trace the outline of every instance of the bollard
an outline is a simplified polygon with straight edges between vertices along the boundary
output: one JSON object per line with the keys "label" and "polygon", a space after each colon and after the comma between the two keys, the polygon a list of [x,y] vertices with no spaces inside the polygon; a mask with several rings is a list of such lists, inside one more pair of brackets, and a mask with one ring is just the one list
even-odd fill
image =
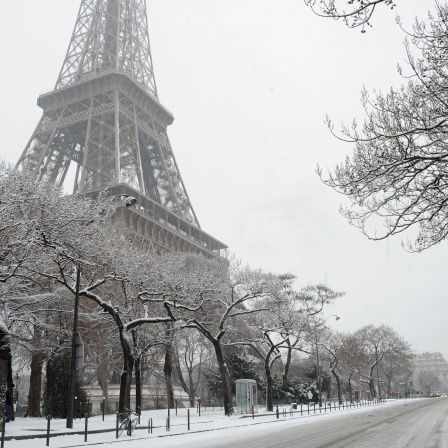
{"label": "bollard", "polygon": [[105,397],[103,397],[103,407],[102,412],[103,410],[102,415],[102,421],[104,421],[105,415]]}
{"label": "bollard", "polygon": [[307,413],[309,416],[309,401],[307,404],[308,408],[307,409]]}
{"label": "bollard", "polygon": [[301,416],[303,416],[303,412],[302,407],[303,406],[301,402],[300,406],[300,410]]}
{"label": "bollard", "polygon": [[166,431],[170,431],[170,419],[169,416],[166,420]]}
{"label": "bollard", "polygon": [[1,442],[0,447],[3,448],[4,448],[4,444],[5,428],[5,423],[6,416],[3,416],[2,427],[1,438]]}
{"label": "bollard", "polygon": [[85,417],[85,436],[84,441],[87,442],[88,426],[88,412],[86,412]]}
{"label": "bollard", "polygon": [[199,418],[201,415],[201,401],[199,400],[198,408],[199,410]]}
{"label": "bollard", "polygon": [[254,405],[252,405],[252,416],[254,420]]}
{"label": "bollard", "polygon": [[187,425],[189,431],[190,429],[190,409],[188,409],[187,412]]}
{"label": "bollard", "polygon": [[152,418],[149,418],[148,423],[148,433],[151,433],[152,435],[153,429],[153,422]]}
{"label": "bollard", "polygon": [[118,439],[119,435],[118,436],[119,420],[119,415],[117,411],[116,416],[116,439]]}
{"label": "bollard", "polygon": [[214,402],[212,402],[213,411],[214,413]]}
{"label": "bollard", "polygon": [[140,424],[141,413],[141,409],[139,405],[138,407],[138,424]]}
{"label": "bollard", "polygon": [[75,396],[74,399],[74,418],[76,421],[77,415],[77,396]]}
{"label": "bollard", "polygon": [[176,415],[177,417],[178,406],[178,402],[177,397],[175,401],[175,407]]}
{"label": "bollard", "polygon": [[[47,418],[47,431],[46,442],[46,446],[49,446],[50,431],[50,427],[51,415],[48,415]],[[3,422],[2,440],[2,448],[3,448],[4,430],[4,424]],[[5,420],[6,419],[2,420],[5,421]]]}
{"label": "bollard", "polygon": [[279,409],[277,404],[276,411],[276,418],[279,419]]}

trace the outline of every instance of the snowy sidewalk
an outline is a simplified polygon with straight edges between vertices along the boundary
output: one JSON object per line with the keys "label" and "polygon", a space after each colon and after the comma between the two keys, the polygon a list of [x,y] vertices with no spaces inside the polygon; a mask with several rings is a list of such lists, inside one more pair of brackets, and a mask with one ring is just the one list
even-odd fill
{"label": "snowy sidewalk", "polygon": [[[319,407],[310,406],[309,411],[307,406],[302,406],[302,414],[299,405],[297,410],[292,410],[289,405],[279,406],[279,418],[277,419],[276,412],[258,412],[254,416],[237,414],[230,417],[224,416],[223,411],[218,408],[213,411],[209,408],[205,410],[201,409],[201,416],[197,413],[197,409],[190,409],[190,430],[188,430],[188,409],[178,409],[177,416],[175,410],[170,410],[170,427],[167,431],[168,410],[159,410],[143,411],[141,418],[141,422],[130,438],[124,433],[116,440],[116,414],[106,415],[103,423],[102,416],[91,417],[88,421],[87,443],[85,440],[85,419],[74,420],[73,429],[66,429],[66,419],[51,419],[50,424],[50,433],[49,446],[56,448],[67,448],[77,446],[116,446],[123,447],[152,446],[185,446],[184,439],[191,441],[195,440],[195,446],[206,446],[199,443],[201,439],[200,433],[245,427],[263,426],[292,420],[305,422],[319,418],[328,418],[346,412],[357,412],[368,411],[375,407],[390,406],[401,403],[406,400],[396,400],[385,403],[361,407],[335,409],[333,404],[331,412],[324,413],[324,407],[319,413]],[[13,422],[7,423],[5,433],[5,447],[25,448],[46,447],[47,420],[43,418],[18,418]],[[148,432],[148,419],[152,419],[153,433]],[[183,434],[188,437],[174,437]],[[162,439],[169,439],[162,444]]]}

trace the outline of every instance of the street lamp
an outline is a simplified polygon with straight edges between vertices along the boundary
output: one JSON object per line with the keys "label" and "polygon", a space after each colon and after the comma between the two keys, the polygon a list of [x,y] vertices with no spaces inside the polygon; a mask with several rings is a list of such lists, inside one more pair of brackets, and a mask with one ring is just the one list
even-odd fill
{"label": "street lamp", "polygon": [[[76,342],[79,337],[77,329],[78,320],[80,279],[80,269],[77,265],[76,272],[75,301],[74,308],[73,327],[72,331],[71,352],[70,372],[69,381],[69,393],[67,415],[66,428],[73,428],[73,423],[75,400],[75,392],[76,348]],[[127,194],[120,194],[113,197],[115,198],[125,198],[124,202],[126,207],[129,207],[137,203],[137,199],[134,197]]]}
{"label": "street lamp", "polygon": [[[322,405],[322,396],[321,392],[322,388],[322,379],[320,373],[319,351],[318,346],[317,339],[315,339],[316,345],[316,352],[317,374],[317,380],[319,399],[319,406],[321,409]],[[337,321],[341,318],[340,317],[336,315],[330,315],[323,321],[317,325],[315,325],[315,333],[317,329],[318,328],[324,325],[327,320],[332,317],[335,317],[336,322]],[[315,336],[316,338],[316,333]]]}
{"label": "street lamp", "polygon": [[73,428],[74,403],[75,391],[75,381],[76,347],[76,339],[78,334],[77,329],[78,318],[79,300],[80,276],[80,270],[77,266],[76,273],[75,300],[74,311],[73,325],[71,347],[71,361],[70,365],[69,388],[68,406],[67,413],[66,428]]}

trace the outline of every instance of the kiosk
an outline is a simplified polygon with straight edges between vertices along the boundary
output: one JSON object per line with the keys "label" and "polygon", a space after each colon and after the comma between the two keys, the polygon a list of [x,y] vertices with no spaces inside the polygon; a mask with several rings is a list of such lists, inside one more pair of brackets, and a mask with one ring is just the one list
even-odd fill
{"label": "kiosk", "polygon": [[239,379],[235,381],[236,385],[236,411],[239,413],[247,413],[258,412],[257,401],[257,384],[255,380],[249,379]]}

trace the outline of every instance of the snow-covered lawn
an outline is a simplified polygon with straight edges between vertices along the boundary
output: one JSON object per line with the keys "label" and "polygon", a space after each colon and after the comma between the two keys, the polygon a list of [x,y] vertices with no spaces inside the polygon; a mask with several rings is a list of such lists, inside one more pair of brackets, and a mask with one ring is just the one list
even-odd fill
{"label": "snow-covered lawn", "polygon": [[[190,431],[187,427],[187,409],[178,409],[177,416],[174,409],[170,411],[170,431],[166,431],[167,410],[155,410],[142,412],[141,423],[131,437],[123,433],[117,440],[115,431],[116,415],[106,415],[103,423],[102,416],[91,417],[88,421],[88,431],[104,430],[100,433],[89,433],[85,443],[84,438],[85,420],[75,420],[73,429],[66,430],[66,419],[57,419],[51,420],[51,434],[74,433],[50,438],[48,446],[56,448],[67,448],[77,446],[90,446],[94,445],[115,446],[122,448],[157,447],[170,447],[195,448],[206,447],[211,440],[225,439],[231,447],[233,440],[239,436],[243,426],[245,435],[252,431],[259,433],[268,430],[273,425],[297,425],[308,424],[317,419],[325,419],[336,418],[342,414],[362,412],[370,412],[373,407],[386,407],[399,405],[407,400],[390,400],[383,404],[335,411],[320,414],[317,406],[316,414],[311,406],[309,416],[305,410],[305,405],[303,416],[300,415],[300,407],[291,415],[289,406],[280,406],[280,416],[277,420],[275,413],[267,413],[260,409],[260,413],[253,418],[248,416],[235,415],[231,417],[224,416],[221,410],[201,410],[201,417],[195,409],[190,409]],[[17,418],[14,422],[6,424],[6,436],[46,436],[47,422],[45,418]],[[22,440],[5,440],[5,447],[28,448],[46,447],[46,437]],[[148,433],[147,425],[151,417],[154,428],[152,434]],[[283,409],[287,411],[283,417]]]}

